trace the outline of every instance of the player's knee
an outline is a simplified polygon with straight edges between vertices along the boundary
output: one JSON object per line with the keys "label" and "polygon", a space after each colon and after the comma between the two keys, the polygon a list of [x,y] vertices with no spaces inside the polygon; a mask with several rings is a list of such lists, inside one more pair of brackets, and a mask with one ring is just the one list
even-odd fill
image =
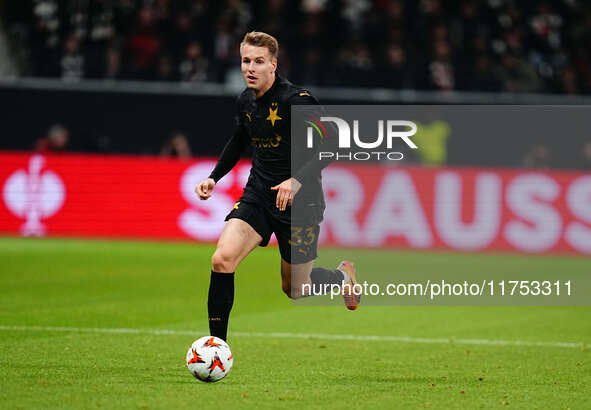
{"label": "player's knee", "polygon": [[212,256],[212,267],[213,271],[217,272],[228,273],[234,272],[236,267],[235,258],[228,252],[223,250],[217,249]]}
{"label": "player's knee", "polygon": [[296,286],[291,286],[291,284],[283,284],[282,289],[284,293],[285,293],[287,297],[293,300],[301,298],[303,295],[301,289],[300,289]]}

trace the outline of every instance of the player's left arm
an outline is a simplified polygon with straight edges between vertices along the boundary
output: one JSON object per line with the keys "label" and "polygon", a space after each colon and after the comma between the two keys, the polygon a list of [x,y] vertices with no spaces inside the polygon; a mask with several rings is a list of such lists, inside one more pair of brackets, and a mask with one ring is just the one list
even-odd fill
{"label": "player's left arm", "polygon": [[[270,189],[278,191],[276,199],[276,205],[281,211],[285,210],[288,205],[292,206],[292,200],[302,186],[302,183],[307,175],[319,175],[321,170],[329,163],[316,160],[313,156],[297,170],[292,177],[273,187]],[[310,107],[301,114],[307,118],[320,117],[320,106],[318,101],[307,91],[301,90],[288,99],[289,105],[307,106]]]}

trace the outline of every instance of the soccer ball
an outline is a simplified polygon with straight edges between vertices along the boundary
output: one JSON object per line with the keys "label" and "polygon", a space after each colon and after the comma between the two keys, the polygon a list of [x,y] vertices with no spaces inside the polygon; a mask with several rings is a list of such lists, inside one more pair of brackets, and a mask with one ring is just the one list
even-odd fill
{"label": "soccer ball", "polygon": [[220,338],[212,336],[205,336],[193,342],[186,355],[186,364],[190,372],[198,379],[205,382],[215,382],[220,380],[226,376],[231,370],[233,363],[233,357],[229,345]]}

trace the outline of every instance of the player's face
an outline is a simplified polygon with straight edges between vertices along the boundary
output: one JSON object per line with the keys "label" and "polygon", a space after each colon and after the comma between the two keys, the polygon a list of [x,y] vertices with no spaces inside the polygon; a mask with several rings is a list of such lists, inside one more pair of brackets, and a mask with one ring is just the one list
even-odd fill
{"label": "player's face", "polygon": [[241,49],[241,69],[247,87],[253,90],[257,93],[262,90],[266,91],[272,84],[274,80],[274,75],[277,65],[276,59],[272,57],[269,51],[266,47],[255,46],[247,44],[244,44]]}

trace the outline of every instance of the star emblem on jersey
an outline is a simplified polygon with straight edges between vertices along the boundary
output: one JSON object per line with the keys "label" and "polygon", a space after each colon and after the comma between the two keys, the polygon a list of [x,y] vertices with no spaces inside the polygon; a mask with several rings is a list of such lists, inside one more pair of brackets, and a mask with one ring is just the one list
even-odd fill
{"label": "star emblem on jersey", "polygon": [[[272,126],[274,126],[275,122],[275,121],[283,119],[277,114],[278,109],[277,104],[278,103],[273,103],[271,107],[269,107],[269,116],[265,119],[271,121]],[[271,108],[274,107],[275,107],[275,109]]]}

